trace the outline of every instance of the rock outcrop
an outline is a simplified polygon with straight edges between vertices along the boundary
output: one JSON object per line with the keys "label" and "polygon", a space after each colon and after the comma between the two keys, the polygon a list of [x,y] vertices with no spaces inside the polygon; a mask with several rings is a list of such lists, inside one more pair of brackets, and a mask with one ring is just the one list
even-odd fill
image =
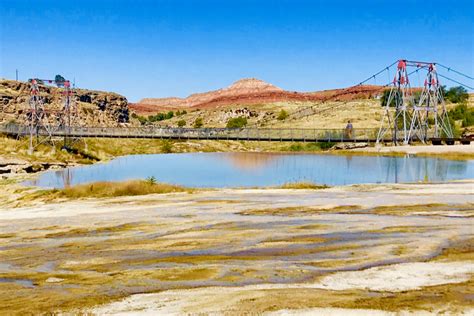
{"label": "rock outcrop", "polygon": [[[74,98],[78,108],[78,124],[82,126],[118,126],[129,122],[129,111],[128,102],[125,97],[115,93],[82,89],[75,89]],[[0,122],[17,121],[21,122],[22,115],[28,107],[31,86],[29,83],[10,80],[0,80]],[[52,86],[40,85],[39,89],[47,110],[55,111],[63,108],[61,89]]]}
{"label": "rock outcrop", "polygon": [[24,160],[12,158],[13,159],[8,159],[0,157],[0,173],[2,177],[14,174],[23,173],[33,173],[42,171],[50,169],[58,169],[66,167],[67,165],[66,163],[56,162],[29,162]]}

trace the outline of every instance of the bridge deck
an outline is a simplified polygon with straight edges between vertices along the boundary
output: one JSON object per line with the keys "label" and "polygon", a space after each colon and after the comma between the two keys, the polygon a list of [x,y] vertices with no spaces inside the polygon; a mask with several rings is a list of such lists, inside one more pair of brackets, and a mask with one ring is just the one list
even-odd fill
{"label": "bridge deck", "polygon": [[[41,127],[33,130],[33,134],[39,136],[62,137],[101,138],[131,138],[152,139],[156,138],[161,139],[218,140],[271,141],[325,142],[375,142],[377,138],[378,129],[353,129],[350,134],[344,129],[320,129],[256,128],[173,128],[147,127],[53,127],[45,128]],[[31,131],[28,126],[24,126],[12,124],[0,125],[0,133],[18,136],[29,136]],[[385,141],[389,142],[392,141],[392,135],[387,132]]]}

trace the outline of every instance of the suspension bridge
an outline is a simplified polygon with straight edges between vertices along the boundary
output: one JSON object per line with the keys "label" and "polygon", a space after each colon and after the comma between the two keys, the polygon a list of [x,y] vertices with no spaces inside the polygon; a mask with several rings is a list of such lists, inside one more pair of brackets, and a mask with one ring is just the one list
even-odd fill
{"label": "suspension bridge", "polygon": [[[384,114],[379,128],[371,129],[328,129],[262,128],[255,126],[244,128],[181,128],[143,127],[93,127],[79,126],[80,118],[72,86],[68,80],[61,82],[63,100],[63,107],[59,110],[48,109],[48,105],[39,93],[39,82],[35,79],[31,80],[30,97],[25,105],[20,122],[0,126],[0,133],[17,137],[29,137],[29,147],[31,152],[40,144],[63,138],[65,143],[75,139],[95,137],[96,138],[159,138],[163,139],[267,141],[328,142],[351,142],[409,144],[416,141],[425,143],[430,142],[437,145],[444,143],[451,145],[458,141],[467,145],[471,139],[455,137],[447,112],[440,77],[470,90],[474,90],[472,82],[474,78],[462,72],[435,62],[408,61],[403,59],[396,61],[354,86],[344,89],[338,94],[329,96],[317,104],[300,109],[290,114],[289,118],[300,118],[332,111],[348,102],[328,106],[327,102],[347,93],[352,88],[365,85],[373,80],[376,85],[387,75],[388,80],[381,87],[386,88],[390,93],[385,103]],[[59,84],[53,80],[40,79],[41,84]],[[418,84],[413,87],[412,83],[415,75],[418,79]],[[415,90],[421,91],[419,96],[415,97]]]}

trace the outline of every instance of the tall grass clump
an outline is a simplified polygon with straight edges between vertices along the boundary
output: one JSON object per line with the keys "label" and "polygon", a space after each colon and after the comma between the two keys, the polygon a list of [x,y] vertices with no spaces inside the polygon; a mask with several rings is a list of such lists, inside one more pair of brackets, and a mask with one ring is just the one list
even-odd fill
{"label": "tall grass clump", "polygon": [[172,153],[173,151],[173,145],[171,141],[169,140],[163,140],[162,143],[161,147],[161,151],[164,153]]}
{"label": "tall grass clump", "polygon": [[313,190],[329,188],[329,186],[322,184],[318,184],[308,181],[302,181],[298,182],[289,182],[282,185],[277,188],[286,189],[313,189]]}
{"label": "tall grass clump", "polygon": [[172,193],[177,192],[191,192],[192,190],[180,186],[162,183],[157,183],[156,180],[131,180],[133,181],[117,182],[98,182],[73,186],[59,190],[55,190],[52,194],[59,198],[73,198],[71,199],[96,197],[94,198],[103,197],[135,196],[139,195]]}

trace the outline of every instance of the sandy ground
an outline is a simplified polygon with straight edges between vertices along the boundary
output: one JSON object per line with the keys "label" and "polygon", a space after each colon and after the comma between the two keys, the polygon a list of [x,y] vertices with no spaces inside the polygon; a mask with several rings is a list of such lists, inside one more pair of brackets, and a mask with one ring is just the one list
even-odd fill
{"label": "sandy ground", "polygon": [[452,314],[472,314],[474,216],[473,195],[474,180],[435,184],[355,185],[319,190],[219,190],[202,192],[57,202],[15,208],[5,207],[0,209],[0,312],[10,314],[55,312],[105,314],[240,314],[402,315],[439,313]]}
{"label": "sandy ground", "polygon": [[[417,154],[428,153],[432,154],[455,153],[474,154],[474,142],[469,145],[445,145],[441,146],[425,145],[412,146],[408,145],[400,146],[383,146],[363,148],[357,148],[352,151],[372,152],[389,153],[393,152],[397,152],[411,154]],[[442,154],[440,157],[442,158]]]}

